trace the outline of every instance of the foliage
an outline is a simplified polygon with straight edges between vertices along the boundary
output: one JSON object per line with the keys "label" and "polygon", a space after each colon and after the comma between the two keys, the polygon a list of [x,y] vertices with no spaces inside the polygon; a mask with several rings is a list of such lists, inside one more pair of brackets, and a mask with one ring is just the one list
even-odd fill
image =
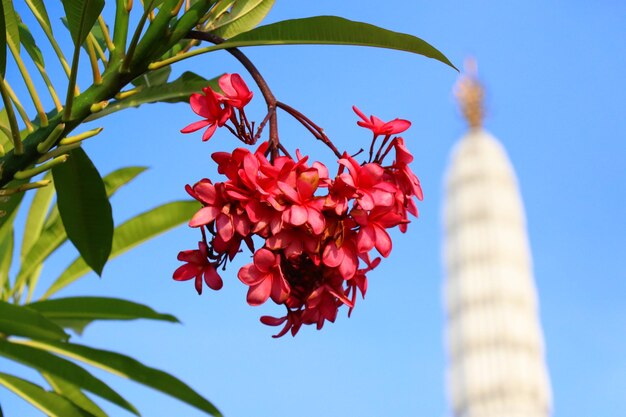
{"label": "foliage", "polygon": [[[106,416],[103,410],[84,393],[89,392],[138,415],[137,409],[119,394],[78,364],[89,364],[136,381],[174,397],[214,416],[221,412],[191,388],[171,375],[144,365],[127,356],[76,344],[67,332],[68,328],[79,333],[93,321],[146,319],[176,322],[172,315],[158,313],[148,307],[125,300],[93,297],[49,298],[58,291],[85,275],[91,269],[100,274],[107,260],[189,219],[199,206],[195,201],[171,202],[144,212],[115,228],[108,198],[143,171],[141,167],[122,168],[102,178],[81,146],[83,141],[100,133],[101,129],[79,131],[82,124],[124,109],[157,102],[178,103],[211,84],[216,89],[215,74],[186,73],[174,80],[169,80],[171,66],[197,55],[225,50],[236,56],[251,73],[255,68],[236,47],[290,44],[330,44],[372,46],[401,50],[433,58],[452,66],[445,56],[420,38],[337,17],[325,16],[280,22],[258,27],[273,5],[275,0],[164,0],[139,2],[128,0],[63,0],[64,22],[53,27],[43,0],[25,0],[26,6],[46,38],[34,36],[15,10],[12,0],[1,0],[0,7],[0,93],[4,106],[0,112],[0,355],[39,371],[47,388],[14,375],[0,373],[0,383],[50,416]],[[41,277],[42,265],[68,239],[81,254],[58,278]],[[44,57],[55,56],[67,75],[68,83],[50,79]],[[77,86],[78,63],[87,60],[94,80],[89,86]],[[62,51],[53,31],[69,30],[74,50]],[[18,231],[14,221],[19,210],[28,210],[24,229]],[[38,91],[28,68],[35,68],[47,89]],[[29,96],[17,98],[11,85],[23,82]],[[33,300],[41,278],[47,285],[40,300]],[[29,207],[22,204],[24,192],[36,189]],[[29,115],[21,102],[29,99],[37,115]],[[46,111],[42,95],[48,95],[54,107]],[[57,89],[59,84],[68,86],[62,95]],[[18,68],[8,77],[6,67]],[[23,64],[27,56],[35,67]],[[103,16],[115,16],[108,24]]]}

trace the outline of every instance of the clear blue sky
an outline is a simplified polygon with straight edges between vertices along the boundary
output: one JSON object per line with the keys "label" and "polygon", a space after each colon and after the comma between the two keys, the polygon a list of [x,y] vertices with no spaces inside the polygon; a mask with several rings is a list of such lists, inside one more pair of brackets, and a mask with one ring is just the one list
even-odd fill
{"label": "clear blue sky", "polygon": [[[337,321],[321,331],[305,327],[296,338],[271,339],[274,330],[258,323],[258,316],[280,311],[269,305],[253,308],[245,303],[245,287],[237,280],[235,267],[226,273],[224,290],[197,295],[190,284],[171,281],[178,250],[194,248],[198,231],[182,227],[108,264],[101,280],[92,274],[60,295],[94,295],[126,297],[180,317],[184,326],[149,322],[97,324],[89,328],[80,342],[123,352],[179,376],[213,401],[227,417],[404,416],[443,417],[449,415],[445,393],[442,295],[441,226],[442,175],[451,147],[465,129],[450,93],[458,73],[435,61],[400,52],[350,47],[266,47],[245,50],[265,75],[279,99],[298,108],[322,125],[340,147],[355,152],[369,139],[355,124],[352,104],[386,119],[402,117],[414,122],[404,138],[415,157],[414,168],[426,192],[419,219],[410,224],[407,235],[395,234],[392,256],[370,275],[369,293],[349,320],[343,312]],[[467,55],[475,56],[488,91],[486,127],[503,142],[516,169],[525,202],[555,407],[554,417],[626,416],[626,90],[623,76],[626,65],[626,3],[616,0],[555,2],[529,1],[403,1],[291,1],[277,1],[269,21],[322,14],[337,15],[424,37],[460,66]],[[116,223],[157,204],[186,197],[182,186],[215,173],[209,154],[234,146],[226,132],[220,132],[208,143],[201,143],[199,135],[179,135],[178,130],[195,119],[186,105],[151,105],[103,120],[104,133],[85,146],[103,174],[126,165],[146,165],[152,168],[113,199]],[[201,416],[195,410],[131,383],[108,377],[147,416]],[[282,140],[292,148],[299,146],[331,165],[333,158],[285,116],[280,119]],[[186,67],[206,76],[243,70],[227,53],[216,53],[189,62]],[[29,406],[0,389],[1,404],[7,417],[36,415]],[[44,271],[44,277],[54,278],[74,252],[66,247]],[[251,114],[263,118],[260,95]],[[106,405],[113,416],[126,416],[125,411]]]}

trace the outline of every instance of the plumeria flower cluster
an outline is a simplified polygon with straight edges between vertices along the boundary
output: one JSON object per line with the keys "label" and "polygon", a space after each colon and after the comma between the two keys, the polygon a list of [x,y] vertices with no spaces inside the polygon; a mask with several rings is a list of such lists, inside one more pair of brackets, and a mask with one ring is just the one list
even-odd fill
{"label": "plumeria flower cluster", "polygon": [[[174,280],[195,280],[196,291],[202,293],[203,281],[210,289],[218,290],[223,286],[219,271],[246,247],[253,253],[252,262],[242,267],[237,274],[240,281],[248,287],[247,302],[256,307],[270,300],[287,308],[283,317],[262,316],[260,321],[271,326],[284,326],[275,337],[297,333],[303,324],[315,324],[320,330],[326,321],[335,322],[340,306],[347,306],[349,316],[355,306],[358,294],[364,297],[367,290],[367,273],[378,266],[382,258],[388,257],[392,249],[392,242],[388,230],[397,226],[404,233],[409,222],[408,215],[418,216],[416,199],[421,200],[422,196],[419,180],[409,167],[412,157],[401,137],[393,136],[406,130],[411,123],[398,119],[385,123],[374,117],[367,118],[355,107],[355,112],[364,120],[358,124],[374,132],[369,162],[360,163],[345,151],[339,159],[337,171],[332,176],[324,164],[310,161],[297,150],[295,159],[286,154],[268,158],[270,143],[265,141],[253,152],[244,148],[236,148],[232,153],[216,152],[212,156],[225,180],[215,183],[205,178],[186,188],[187,192],[203,205],[188,224],[201,230],[202,238],[196,249],[179,252],[178,259],[185,263],[174,272]],[[396,158],[388,165],[383,161],[393,149]],[[374,155],[374,143],[381,135],[383,139]]]}

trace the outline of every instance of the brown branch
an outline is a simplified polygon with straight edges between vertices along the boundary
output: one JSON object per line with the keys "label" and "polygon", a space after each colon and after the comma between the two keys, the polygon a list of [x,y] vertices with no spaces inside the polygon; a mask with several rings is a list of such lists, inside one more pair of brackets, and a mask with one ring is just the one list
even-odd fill
{"label": "brown branch", "polygon": [[[259,71],[246,55],[236,48],[228,48],[225,50],[235,57],[244,67],[252,77],[260,90],[265,100],[268,109],[270,130],[270,140],[271,158],[273,159],[278,156],[279,143],[278,132],[278,127],[276,110],[277,101],[271,90]],[[208,32],[190,31],[186,37],[210,42],[214,44],[220,44],[224,42],[224,39],[214,34]]]}
{"label": "brown branch", "polygon": [[324,132],[322,128],[317,125],[306,116],[294,108],[286,104],[281,102],[277,102],[277,107],[282,109],[285,111],[297,120],[313,134],[317,139],[321,141],[333,151],[339,159],[343,156],[330,140]]}

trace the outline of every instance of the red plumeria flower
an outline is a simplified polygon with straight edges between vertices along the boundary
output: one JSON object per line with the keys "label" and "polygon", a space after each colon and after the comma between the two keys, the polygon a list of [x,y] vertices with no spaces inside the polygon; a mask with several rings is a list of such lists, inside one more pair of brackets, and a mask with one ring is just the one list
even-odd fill
{"label": "red plumeria flower", "polygon": [[344,153],[342,158],[338,162],[341,166],[348,169],[349,174],[340,172],[339,176],[342,182],[355,188],[356,201],[360,207],[366,210],[370,210],[376,206],[389,206],[393,204],[393,196],[397,188],[392,184],[383,180],[384,170],[378,163],[369,163],[361,165],[352,157]]}
{"label": "red plumeria flower", "polygon": [[287,298],[289,294],[289,285],[283,275],[280,264],[280,256],[275,254],[267,249],[261,248],[254,254],[253,258],[254,262],[241,268],[238,274],[239,279],[245,284],[250,286],[247,296],[247,300],[250,305],[255,306],[263,304],[271,296],[272,300],[278,304],[283,303]]}
{"label": "red plumeria flower", "polygon": [[173,279],[177,281],[186,281],[195,278],[195,287],[199,295],[202,293],[202,279],[212,290],[218,290],[222,288],[223,282],[216,270],[214,265],[208,260],[208,249],[207,244],[201,241],[198,245],[199,250],[189,250],[181,251],[178,255],[178,260],[182,261],[187,263],[178,268],[173,275]]}
{"label": "red plumeria flower", "polygon": [[202,137],[203,142],[209,140],[217,128],[223,126],[228,120],[232,112],[232,108],[228,105],[222,105],[220,102],[225,98],[208,87],[202,89],[204,94],[192,94],[190,98],[190,105],[195,113],[204,118],[203,120],[192,123],[181,130],[182,133],[189,133],[194,132],[208,126]]}
{"label": "red plumeria flower", "polygon": [[218,81],[220,87],[224,93],[226,102],[230,105],[240,110],[251,101],[253,94],[249,89],[239,74],[224,74]]}
{"label": "red plumeria flower", "polygon": [[357,122],[358,125],[371,130],[376,136],[381,135],[394,135],[406,131],[411,125],[410,121],[397,118],[389,122],[385,122],[375,116],[371,115],[369,119],[355,106],[352,106],[354,112],[363,120]]}

